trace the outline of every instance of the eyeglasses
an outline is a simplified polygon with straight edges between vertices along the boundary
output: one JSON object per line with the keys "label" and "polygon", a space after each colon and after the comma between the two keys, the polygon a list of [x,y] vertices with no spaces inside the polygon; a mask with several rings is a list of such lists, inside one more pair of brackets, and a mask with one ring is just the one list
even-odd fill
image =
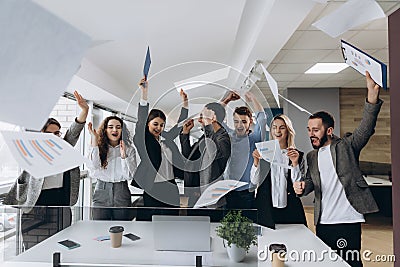
{"label": "eyeglasses", "polygon": [[61,137],[62,133],[61,131],[57,131],[53,132],[45,131],[45,133],[51,133],[59,137]]}

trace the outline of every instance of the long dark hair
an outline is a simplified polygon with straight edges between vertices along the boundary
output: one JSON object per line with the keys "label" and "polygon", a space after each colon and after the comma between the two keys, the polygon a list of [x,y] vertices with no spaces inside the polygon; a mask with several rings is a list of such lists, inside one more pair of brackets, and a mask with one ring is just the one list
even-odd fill
{"label": "long dark hair", "polygon": [[124,141],[125,145],[129,146],[131,145],[131,141],[130,134],[125,124],[122,119],[116,116],[109,116],[104,119],[101,124],[99,128],[99,133],[100,137],[98,145],[101,164],[102,169],[103,167],[105,170],[108,164],[107,160],[107,156],[109,148],[110,143],[106,132],[108,124],[110,120],[116,120],[120,122],[122,129],[121,137],[119,141],[122,140]]}

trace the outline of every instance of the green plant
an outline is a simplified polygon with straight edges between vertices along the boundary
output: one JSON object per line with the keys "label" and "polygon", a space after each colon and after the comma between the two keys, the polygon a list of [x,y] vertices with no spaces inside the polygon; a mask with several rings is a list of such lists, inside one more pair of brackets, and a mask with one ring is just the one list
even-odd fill
{"label": "green plant", "polygon": [[221,225],[216,228],[216,232],[218,236],[226,240],[229,247],[233,244],[244,249],[248,252],[251,245],[257,245],[257,240],[256,231],[253,225],[251,220],[241,214],[241,211],[229,211],[227,215],[221,220]]}

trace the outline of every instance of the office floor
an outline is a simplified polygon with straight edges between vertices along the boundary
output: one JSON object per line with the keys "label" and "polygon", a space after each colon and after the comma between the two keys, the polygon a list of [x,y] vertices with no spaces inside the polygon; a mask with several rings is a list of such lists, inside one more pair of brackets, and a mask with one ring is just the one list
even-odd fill
{"label": "office floor", "polygon": [[[366,222],[362,226],[362,252],[368,250],[372,252],[369,258],[373,258],[377,255],[383,259],[389,255],[390,258],[393,253],[393,225],[390,217],[386,217],[378,215],[370,215],[366,217]],[[308,226],[311,230],[315,233],[313,209],[312,207],[305,207],[305,210]],[[363,260],[364,267],[390,267],[394,266],[394,262],[381,262],[373,261],[368,262]]]}

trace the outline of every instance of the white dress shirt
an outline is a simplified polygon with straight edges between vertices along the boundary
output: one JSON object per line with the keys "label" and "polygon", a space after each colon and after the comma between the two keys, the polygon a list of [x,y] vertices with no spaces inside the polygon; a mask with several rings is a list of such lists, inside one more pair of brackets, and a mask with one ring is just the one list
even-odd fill
{"label": "white dress shirt", "polygon": [[357,212],[351,205],[347,199],[342,185],[338,177],[334,166],[330,149],[330,145],[318,149],[318,168],[320,173],[321,185],[321,213],[320,224],[332,224],[365,222],[363,215]]}
{"label": "white dress shirt", "polygon": [[134,147],[126,145],[126,158],[124,159],[121,158],[120,145],[114,146],[116,147],[109,146],[107,157],[107,161],[108,163],[106,168],[101,167],[101,163],[99,154],[99,150],[98,146],[94,147],[90,147],[89,158],[91,162],[88,167],[91,176],[102,181],[107,182],[119,182],[132,179],[137,167],[136,156],[136,151]]}

